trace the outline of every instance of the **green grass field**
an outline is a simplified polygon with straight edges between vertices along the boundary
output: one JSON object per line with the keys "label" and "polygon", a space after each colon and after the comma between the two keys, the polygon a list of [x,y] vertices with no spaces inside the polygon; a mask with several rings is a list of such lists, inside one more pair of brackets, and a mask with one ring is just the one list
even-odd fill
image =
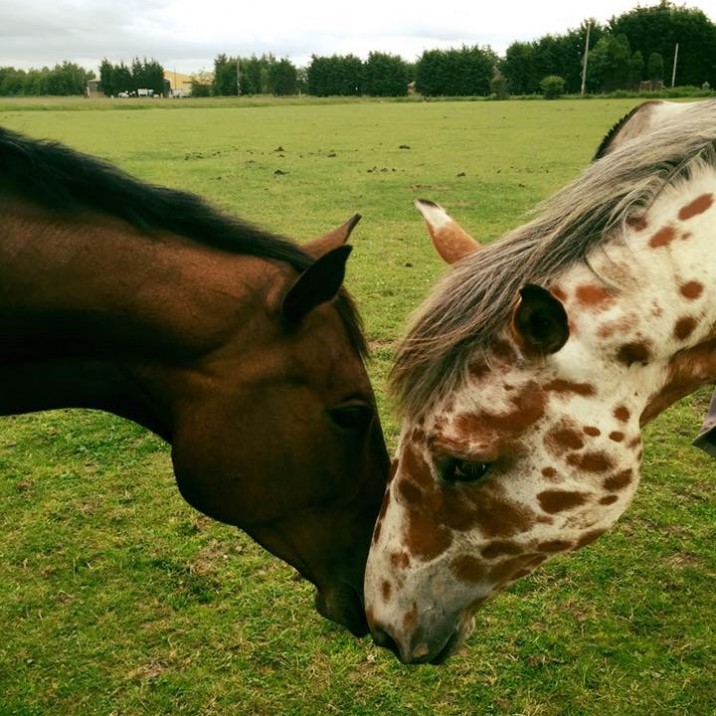
{"label": "green grass field", "polygon": [[[477,614],[477,629],[463,650],[443,667],[403,667],[394,657],[322,620],[312,609],[312,588],[236,530],[211,522],[185,505],[174,486],[166,445],[136,426],[100,413],[69,411],[2,419],[0,429],[0,716],[12,715],[261,714],[612,716],[710,716],[716,713],[715,623],[716,559],[712,462],[688,445],[701,423],[710,392],[706,388],[670,409],[646,430],[644,478],[635,502],[613,532],[577,554],[557,558]],[[356,230],[348,281],[361,306],[374,355],[371,367],[389,444],[394,446],[397,428],[383,391],[393,345],[408,317],[442,271],[412,201],[419,196],[440,202],[478,238],[492,240],[524,220],[528,211],[584,168],[609,126],[637,102],[633,100],[498,102],[111,102],[0,100],[0,124],[39,137],[49,137],[112,160],[143,179],[194,191],[262,226],[305,241],[359,212],[365,217]]]}

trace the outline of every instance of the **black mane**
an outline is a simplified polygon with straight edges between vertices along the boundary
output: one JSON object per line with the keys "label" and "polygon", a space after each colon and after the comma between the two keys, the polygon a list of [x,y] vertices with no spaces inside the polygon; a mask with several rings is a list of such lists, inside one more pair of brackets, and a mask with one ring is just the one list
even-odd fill
{"label": "black mane", "polygon": [[646,105],[651,104],[658,103],[657,101],[651,100],[638,105],[631,110],[613,125],[602,140],[591,160],[596,161],[604,156],[610,148],[612,141],[617,134],[632,117]]}
{"label": "black mane", "polygon": [[298,245],[286,239],[267,233],[245,221],[227,215],[196,195],[139,181],[110,163],[55,142],[35,140],[0,127],[0,178],[22,196],[47,208],[64,212],[91,209],[123,219],[142,231],[149,232],[163,230],[186,237],[204,245],[232,252],[284,261],[300,272],[306,269],[313,261]]}
{"label": "black mane", "polygon": [[[108,162],[74,150],[58,142],[35,140],[0,127],[0,185],[8,185],[23,198],[51,209],[65,213],[85,209],[95,210],[124,220],[143,232],[165,231],[180,235],[204,245],[230,252],[285,262],[301,274],[316,260],[295,243],[264,231],[243,220],[225,214],[197,195],[140,181]],[[342,289],[335,302],[353,344],[363,357],[368,353],[360,317],[348,292]]]}

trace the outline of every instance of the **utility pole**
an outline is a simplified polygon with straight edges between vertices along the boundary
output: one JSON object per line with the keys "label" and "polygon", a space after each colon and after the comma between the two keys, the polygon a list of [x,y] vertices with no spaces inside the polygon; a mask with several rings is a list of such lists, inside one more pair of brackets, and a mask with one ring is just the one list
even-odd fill
{"label": "utility pole", "polygon": [[587,66],[588,62],[589,46],[591,23],[587,24],[587,31],[584,54],[583,61],[583,66],[581,84],[581,95],[583,98],[585,94],[586,80]]}
{"label": "utility pole", "polygon": [[236,67],[237,87],[237,97],[240,97],[241,93],[240,82],[240,60],[238,56],[237,55],[236,63]]}
{"label": "utility pole", "polygon": [[671,87],[673,88],[675,84],[676,71],[677,67],[679,44],[680,43],[676,43],[675,48],[673,66],[672,72]]}

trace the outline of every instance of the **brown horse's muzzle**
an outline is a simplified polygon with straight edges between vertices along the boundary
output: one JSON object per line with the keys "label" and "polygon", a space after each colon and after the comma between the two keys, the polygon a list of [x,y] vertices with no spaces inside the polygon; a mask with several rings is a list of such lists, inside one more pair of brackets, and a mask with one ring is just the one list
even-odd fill
{"label": "brown horse's muzzle", "polygon": [[368,632],[368,626],[362,601],[357,592],[347,584],[316,591],[315,608],[322,616],[345,627],[356,637],[364,637]]}

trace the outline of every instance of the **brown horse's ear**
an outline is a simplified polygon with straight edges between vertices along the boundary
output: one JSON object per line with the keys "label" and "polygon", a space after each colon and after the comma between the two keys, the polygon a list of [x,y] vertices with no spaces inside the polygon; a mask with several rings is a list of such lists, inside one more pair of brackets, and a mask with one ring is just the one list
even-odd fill
{"label": "brown horse's ear", "polygon": [[357,224],[361,218],[361,214],[354,214],[351,218],[335,229],[302,245],[303,250],[312,256],[318,258],[336,248],[345,244]]}
{"label": "brown horse's ear", "polygon": [[512,315],[512,331],[521,347],[527,355],[536,356],[555,353],[563,347],[569,336],[568,316],[562,303],[547,290],[537,285],[527,284],[520,291],[520,297]]}
{"label": "brown horse's ear", "polygon": [[430,237],[438,254],[446,263],[451,264],[480,248],[481,244],[471,236],[456,222],[445,211],[440,205],[428,200],[419,199],[415,201],[415,205],[425,219]]}
{"label": "brown horse's ear", "polygon": [[295,325],[301,322],[309,312],[319,305],[334,298],[338,292],[343,282],[345,274],[345,264],[352,250],[351,246],[345,245],[334,249],[319,258],[306,270],[300,275],[285,297],[282,304],[282,314],[286,322],[290,325]]}

